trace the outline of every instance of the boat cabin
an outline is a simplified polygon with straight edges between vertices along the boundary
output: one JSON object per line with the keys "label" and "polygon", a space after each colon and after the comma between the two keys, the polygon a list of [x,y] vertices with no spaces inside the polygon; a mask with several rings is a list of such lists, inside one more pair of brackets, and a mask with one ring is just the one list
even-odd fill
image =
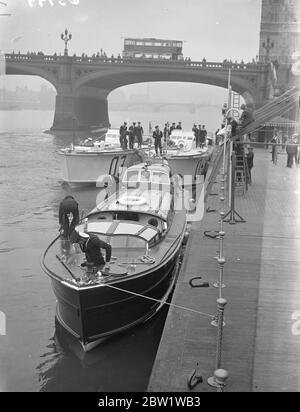
{"label": "boat cabin", "polygon": [[91,137],[84,139],[79,145],[73,146],[73,151],[80,153],[92,153],[101,151],[105,150],[111,150],[120,149],[119,130],[117,129],[109,129],[106,133],[104,139],[100,140],[93,141]]}
{"label": "boat cabin", "polygon": [[169,137],[169,142],[171,143],[169,148],[173,147],[178,150],[189,151],[196,148],[196,140],[193,132],[186,131],[174,129]]}
{"label": "boat cabin", "polygon": [[171,193],[172,187],[170,180],[170,169],[167,163],[150,165],[146,163],[132,166],[126,170],[122,180],[120,190],[99,204],[87,217],[85,224],[81,224],[78,228],[78,230],[96,234],[104,241],[109,241],[112,247],[134,247],[142,244],[145,249],[155,244],[167,231],[171,219],[173,208],[173,198]]}
{"label": "boat cabin", "polygon": [[119,129],[109,129],[106,133],[104,142],[104,146],[105,148],[107,147],[111,148],[112,147],[116,147],[114,148],[120,147],[120,138]]}

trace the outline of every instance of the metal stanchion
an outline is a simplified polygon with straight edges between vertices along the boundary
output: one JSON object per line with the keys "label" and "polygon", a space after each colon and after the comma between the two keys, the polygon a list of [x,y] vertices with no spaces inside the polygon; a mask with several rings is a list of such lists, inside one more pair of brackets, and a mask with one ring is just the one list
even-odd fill
{"label": "metal stanchion", "polygon": [[219,219],[220,226],[218,234],[219,242],[219,255],[217,259],[219,267],[219,276],[218,281],[213,284],[214,287],[219,289],[218,297],[221,298],[222,296],[222,288],[227,287],[223,282],[224,266],[226,262],[225,258],[223,255],[224,251],[223,250],[223,246],[225,234],[223,227],[224,218],[225,214],[224,210],[225,192],[225,175],[226,149],[224,146],[223,163],[221,180],[220,193],[220,221]]}
{"label": "metal stanchion", "polygon": [[[223,298],[218,298],[217,301],[218,315],[217,328],[218,326],[217,340],[216,361],[216,365],[215,370],[217,370],[221,368],[222,349],[223,329],[224,323],[223,325],[224,311],[225,307],[227,303],[227,300]],[[214,387],[218,387],[218,385],[214,376],[207,378],[207,381],[209,385]]]}
{"label": "metal stanchion", "polygon": [[236,155],[234,151],[233,150],[231,157],[231,173],[230,180],[231,178],[230,206],[230,210],[224,216],[223,220],[224,222],[228,222],[231,224],[240,223],[244,223],[246,222],[244,218],[235,210],[235,173],[236,159]]}
{"label": "metal stanchion", "polygon": [[[224,242],[225,232],[223,229],[223,225],[225,213],[224,211],[225,205],[224,207],[225,197],[225,179],[226,157],[226,137],[225,135],[224,144],[223,163],[222,170],[220,192],[220,221],[219,219],[220,226],[218,234],[219,242],[219,256],[216,258],[218,263],[219,269],[219,276],[217,282],[213,283],[213,287],[218,288],[218,298],[221,299],[222,297],[222,289],[227,286],[223,283],[224,267],[226,260],[224,256],[224,250],[223,246]],[[211,325],[216,327],[218,326],[219,314],[217,313],[211,322]],[[222,318],[222,326],[225,326],[225,322]]]}

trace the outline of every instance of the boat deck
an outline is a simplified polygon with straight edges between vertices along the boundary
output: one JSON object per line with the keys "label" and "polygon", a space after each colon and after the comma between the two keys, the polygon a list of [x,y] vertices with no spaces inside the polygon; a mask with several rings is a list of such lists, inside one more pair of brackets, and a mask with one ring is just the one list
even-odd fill
{"label": "boat deck", "polygon": [[[252,171],[252,184],[246,194],[236,195],[236,209],[247,223],[225,224],[224,254],[226,261],[224,268],[224,281],[226,285],[221,294],[227,301],[225,312],[226,325],[223,330],[222,367],[230,373],[226,391],[232,392],[268,391],[273,392],[300,391],[300,196],[300,167],[286,168],[286,153],[279,154],[277,166],[273,165],[268,149],[254,149],[254,167]],[[214,257],[218,255],[219,240],[203,236],[205,231],[219,231],[218,213],[206,213],[202,222],[193,224],[183,264],[173,297],[172,303],[201,313],[175,307],[170,308],[147,391],[172,392],[189,391],[187,382],[198,362],[204,382],[195,387],[192,392],[213,392],[217,390],[209,386],[206,381],[215,369],[217,328],[211,325],[210,315],[215,315],[218,292],[212,285],[218,278],[218,266]],[[191,288],[188,282],[193,276],[202,276],[201,280],[209,282],[210,288]],[[210,196],[207,207],[220,210],[219,196]],[[219,185],[215,184],[213,192],[219,192]]]}
{"label": "boat deck", "polygon": [[[154,258],[154,262],[144,262],[142,258],[145,254],[145,248],[113,248],[109,271],[103,271],[107,275],[111,275],[101,279],[101,284],[103,281],[108,282],[116,280],[116,276],[129,275],[137,275],[148,270],[160,265],[175,248],[178,240],[182,235],[182,231],[185,226],[185,214],[178,211],[176,221],[172,225],[164,238],[149,249],[148,257]],[[70,245],[70,242],[58,239],[49,249],[45,256],[44,264],[53,273],[58,275],[62,279],[72,283],[77,279],[80,281],[80,285],[83,286],[98,279],[97,275],[93,273],[85,267],[80,266],[85,260],[85,255],[80,249],[79,245]],[[68,248],[65,247],[67,242]]]}

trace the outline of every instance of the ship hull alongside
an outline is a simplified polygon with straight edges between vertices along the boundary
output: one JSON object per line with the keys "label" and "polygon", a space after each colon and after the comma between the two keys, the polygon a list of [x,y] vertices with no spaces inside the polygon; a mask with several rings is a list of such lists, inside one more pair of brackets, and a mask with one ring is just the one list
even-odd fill
{"label": "ship hull alongside", "polygon": [[63,164],[63,173],[62,180],[67,183],[74,186],[81,185],[95,184],[100,176],[105,174],[112,175],[116,175],[122,172],[123,169],[141,161],[142,157],[136,150],[127,150],[117,149],[115,150],[110,150],[98,152],[81,153],[75,152],[61,152]]}

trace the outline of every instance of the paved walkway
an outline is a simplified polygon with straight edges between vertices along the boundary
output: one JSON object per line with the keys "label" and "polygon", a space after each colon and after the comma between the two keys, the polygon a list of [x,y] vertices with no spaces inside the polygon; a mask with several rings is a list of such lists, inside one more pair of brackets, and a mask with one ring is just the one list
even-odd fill
{"label": "paved walkway", "polygon": [[[224,331],[222,358],[222,367],[228,370],[230,376],[226,390],[230,392],[247,391],[300,391],[300,167],[286,168],[286,154],[279,154],[278,165],[274,166],[271,161],[271,155],[267,149],[255,149],[254,168],[252,174],[253,182],[245,196],[239,195],[236,199],[236,209],[248,222],[232,225],[225,223],[224,255],[226,259],[224,278],[226,286],[222,293],[228,302],[225,311],[226,324]],[[196,386],[192,392],[216,391],[206,383],[207,377],[212,376],[215,366],[217,328],[210,326],[210,317],[171,306],[168,316],[147,391],[188,391],[187,381],[198,361],[205,382]],[[182,269],[173,297],[174,304],[212,315],[216,313],[216,302],[218,290],[211,286],[218,279],[218,266],[214,257],[218,255],[219,241],[203,236],[204,230],[218,230],[218,213],[207,213],[202,222],[193,225]],[[211,287],[191,289],[188,282],[190,278],[201,274],[204,281],[209,281]],[[219,209],[218,197],[211,196],[207,206]]]}

